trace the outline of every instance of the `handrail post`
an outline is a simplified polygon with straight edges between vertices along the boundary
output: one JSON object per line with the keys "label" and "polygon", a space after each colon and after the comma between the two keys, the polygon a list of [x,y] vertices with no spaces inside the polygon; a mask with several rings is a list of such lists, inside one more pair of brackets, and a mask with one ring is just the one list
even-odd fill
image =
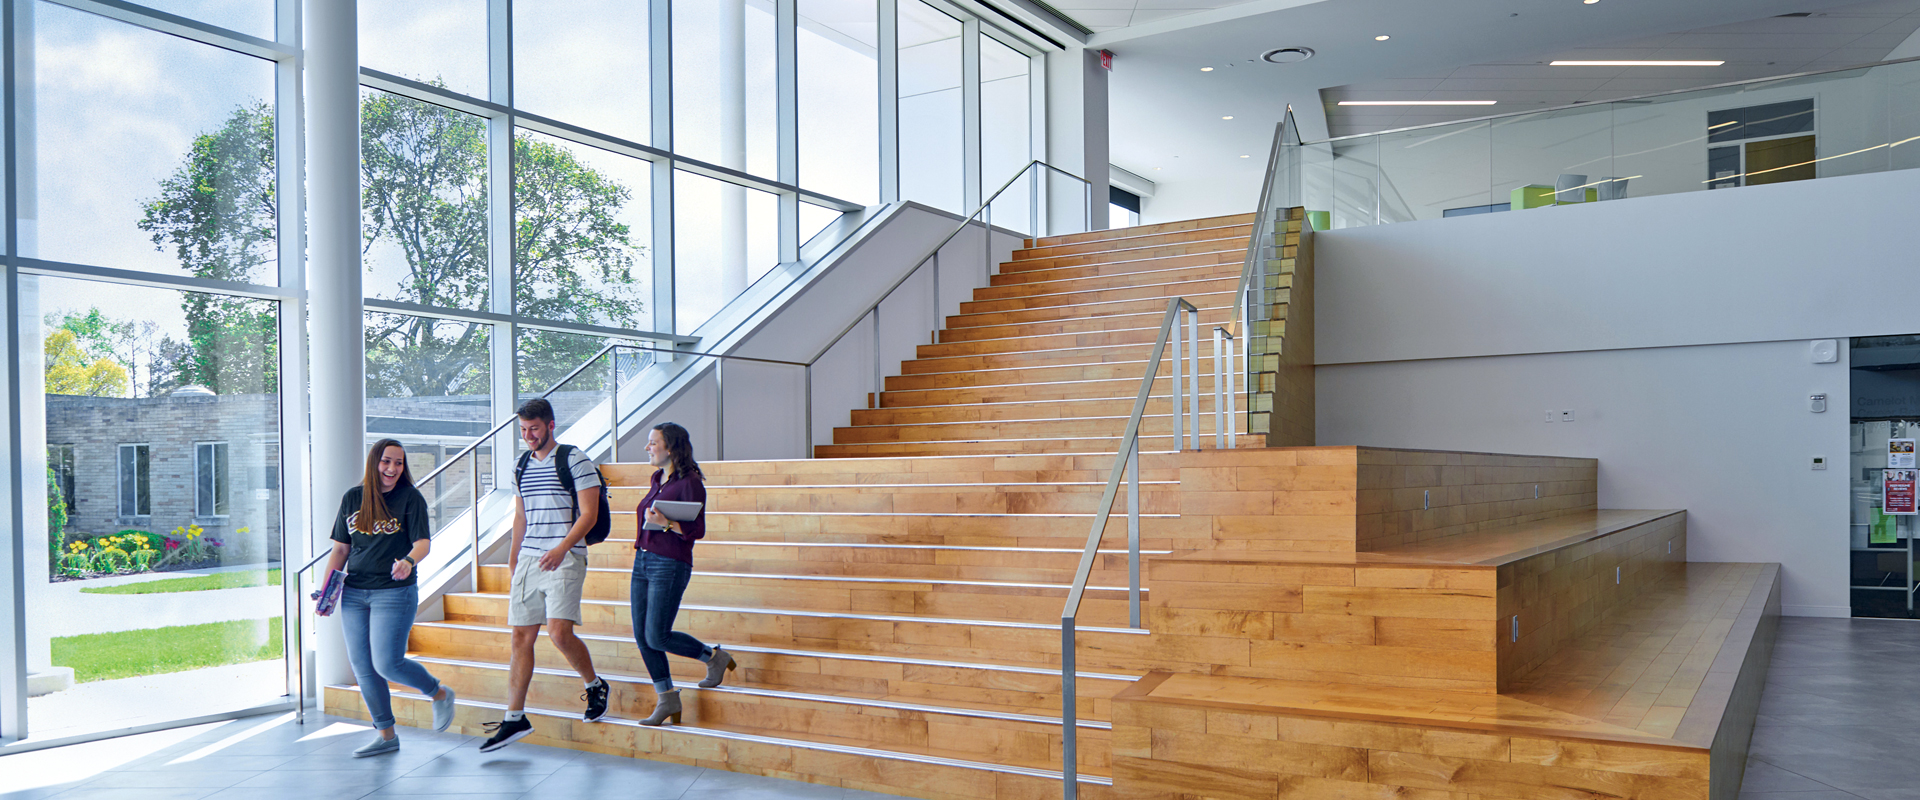
{"label": "handrail post", "polygon": [[1189,308],[1187,312],[1189,341],[1190,345],[1188,349],[1189,364],[1188,377],[1189,382],[1191,426],[1190,439],[1191,449],[1200,450],[1199,414],[1198,407],[1199,392],[1198,329],[1198,317],[1197,308]]}
{"label": "handrail post", "polygon": [[1077,800],[1077,720],[1075,646],[1075,619],[1071,616],[1063,616],[1061,623],[1062,665],[1061,679],[1063,778],[1063,797],[1067,800]]}
{"label": "handrail post", "polygon": [[1138,436],[1133,439],[1129,449],[1127,465],[1128,495],[1128,558],[1129,582],[1130,626],[1136,629],[1141,628],[1140,597],[1140,523],[1139,510],[1140,504],[1139,481],[1140,459]]}
{"label": "handrail post", "polygon": [[619,373],[618,348],[609,351],[609,385],[610,389],[609,406],[610,410],[609,447],[609,463],[619,463],[618,452],[619,435],[618,428],[620,416],[618,410]]}
{"label": "handrail post", "polygon": [[812,409],[813,399],[811,373],[812,365],[807,363],[803,366],[804,374],[804,415],[803,419],[805,450],[803,457],[809,459],[814,458],[813,445],[813,426]]}
{"label": "handrail post", "polygon": [[870,408],[876,409],[880,407],[880,396],[882,388],[881,363],[880,306],[876,303],[871,312],[872,322],[873,354],[873,393],[870,399]]}
{"label": "handrail post", "polygon": [[1227,368],[1225,372],[1226,391],[1227,441],[1229,448],[1237,448],[1237,432],[1238,422],[1236,400],[1235,376],[1240,366],[1235,357],[1236,339],[1229,335],[1225,340],[1226,348]]}
{"label": "handrail post", "polygon": [[[716,406],[716,425],[715,460],[724,461],[725,420],[724,391],[724,371],[725,359],[716,359],[715,364]],[[878,368],[878,361],[876,356],[876,373]]]}
{"label": "handrail post", "polygon": [[471,575],[474,593],[481,591],[481,541],[480,518],[478,506],[478,485],[479,479],[478,456],[477,450],[473,453],[469,469],[470,473],[470,501],[469,514],[472,521],[471,530],[471,542],[472,564]]}
{"label": "handrail post", "polygon": [[1224,449],[1226,445],[1223,387],[1224,388],[1226,363],[1223,356],[1225,337],[1223,328],[1216,327],[1213,335],[1215,376],[1214,399],[1215,443],[1216,449]]}
{"label": "handrail post", "polygon": [[[1172,362],[1171,387],[1173,450],[1178,451],[1183,449],[1182,370],[1181,346],[1182,334],[1178,314],[1176,312],[1171,327]],[[1154,364],[1149,367],[1157,373],[1158,364]]]}

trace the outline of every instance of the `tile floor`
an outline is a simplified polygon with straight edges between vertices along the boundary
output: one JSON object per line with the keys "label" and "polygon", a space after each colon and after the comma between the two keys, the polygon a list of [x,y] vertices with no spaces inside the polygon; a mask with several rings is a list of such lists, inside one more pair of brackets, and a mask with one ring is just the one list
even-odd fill
{"label": "tile floor", "polygon": [[[771,799],[856,800],[884,795],[706,769],[520,744],[492,754],[479,754],[475,737],[402,729],[403,749],[396,755],[356,760],[349,753],[371,735],[363,723],[335,718],[312,719],[302,728],[286,716],[252,719],[0,757],[0,800],[229,800],[343,800],[456,796],[469,800],[621,798],[627,800]],[[1784,620],[1755,731],[1741,800],[1913,800],[1920,797],[1920,673],[1920,622],[1791,618]]]}

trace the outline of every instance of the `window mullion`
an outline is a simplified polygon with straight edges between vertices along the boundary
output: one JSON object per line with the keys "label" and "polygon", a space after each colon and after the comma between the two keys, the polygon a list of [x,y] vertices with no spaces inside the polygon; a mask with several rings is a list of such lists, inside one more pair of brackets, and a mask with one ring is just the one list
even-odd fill
{"label": "window mullion", "polygon": [[980,35],[980,21],[969,16],[962,24],[962,57],[963,195],[962,214],[970,211],[980,204],[983,198],[982,113],[981,96]]}
{"label": "window mullion", "polygon": [[898,0],[878,0],[878,77],[879,160],[880,199],[883,204],[901,201],[900,166],[899,86]]}
{"label": "window mullion", "polygon": [[[793,186],[800,186],[798,127],[798,27],[797,0],[776,0],[776,77],[778,104],[778,172],[781,182]],[[800,232],[799,225],[800,202],[797,193],[784,191],[779,194],[779,262],[799,261]]]}
{"label": "window mullion", "polygon": [[[671,158],[652,161],[651,198],[653,259],[653,323],[655,332],[676,333],[674,264],[677,260],[674,231],[674,192],[675,172]],[[672,23],[672,0],[650,0],[649,40],[650,84],[647,96],[651,113],[651,143],[656,149],[673,152]]]}

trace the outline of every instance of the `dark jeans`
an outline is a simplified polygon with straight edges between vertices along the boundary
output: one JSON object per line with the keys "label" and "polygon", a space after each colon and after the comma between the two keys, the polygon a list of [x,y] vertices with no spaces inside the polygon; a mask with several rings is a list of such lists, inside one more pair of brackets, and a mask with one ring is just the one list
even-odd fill
{"label": "dark jeans", "polygon": [[671,688],[671,677],[666,653],[704,661],[711,651],[694,636],[671,630],[691,574],[691,564],[642,550],[637,553],[631,577],[630,608],[633,634],[650,677],[657,689]]}
{"label": "dark jeans", "polygon": [[438,693],[440,682],[418,663],[406,658],[409,633],[417,612],[417,585],[375,590],[345,588],[338,609],[349,659],[374,727],[382,730],[396,724],[391,709],[389,682],[405,684],[430,697]]}

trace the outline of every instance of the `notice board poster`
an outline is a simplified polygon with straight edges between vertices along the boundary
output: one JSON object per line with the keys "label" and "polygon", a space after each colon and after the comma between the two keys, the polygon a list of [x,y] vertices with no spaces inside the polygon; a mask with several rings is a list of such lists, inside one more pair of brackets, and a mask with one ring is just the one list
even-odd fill
{"label": "notice board poster", "polygon": [[1916,462],[1916,440],[1912,438],[1898,438],[1888,440],[1888,468],[1901,469],[1914,469],[1918,466]]}
{"label": "notice board poster", "polygon": [[1912,469],[1890,469],[1883,470],[1883,503],[1884,513],[1891,516],[1920,514],[1920,508],[1916,508],[1916,481],[1920,476],[1920,470]]}

